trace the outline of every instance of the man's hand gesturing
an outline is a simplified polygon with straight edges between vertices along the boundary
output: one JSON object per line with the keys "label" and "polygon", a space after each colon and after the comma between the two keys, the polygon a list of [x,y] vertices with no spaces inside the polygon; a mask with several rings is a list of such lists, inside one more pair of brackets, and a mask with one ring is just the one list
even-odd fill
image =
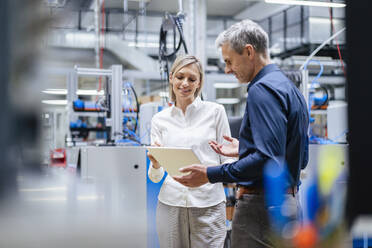
{"label": "man's hand gesturing", "polygon": [[223,137],[227,142],[228,140],[229,144],[219,144],[215,141],[209,141],[209,144],[214,151],[219,154],[224,156],[231,157],[238,157],[239,155],[239,141],[236,139],[229,136],[224,135]]}

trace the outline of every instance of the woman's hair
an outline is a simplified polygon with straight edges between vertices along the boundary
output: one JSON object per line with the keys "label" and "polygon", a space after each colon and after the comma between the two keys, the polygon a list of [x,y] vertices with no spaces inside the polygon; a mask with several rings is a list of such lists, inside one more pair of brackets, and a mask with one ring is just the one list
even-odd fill
{"label": "woman's hair", "polygon": [[257,52],[261,53],[266,57],[268,57],[269,53],[268,49],[269,45],[268,36],[266,32],[256,23],[247,19],[234,24],[231,27],[219,34],[217,38],[215,43],[217,48],[218,48],[227,43],[232,48],[238,53],[241,54],[246,44],[251,44]]}
{"label": "woman's hair", "polygon": [[[199,59],[198,60],[195,56],[189,55],[179,55],[174,62],[171,68],[170,72],[172,76],[173,79],[175,75],[175,74],[184,67],[193,64],[195,64],[198,69],[200,77],[200,86],[196,91],[194,95],[196,97],[200,94],[204,81],[204,74],[202,65]],[[175,102],[176,101],[176,97],[173,91],[172,82],[170,81],[169,89],[169,93],[171,100],[171,101]]]}

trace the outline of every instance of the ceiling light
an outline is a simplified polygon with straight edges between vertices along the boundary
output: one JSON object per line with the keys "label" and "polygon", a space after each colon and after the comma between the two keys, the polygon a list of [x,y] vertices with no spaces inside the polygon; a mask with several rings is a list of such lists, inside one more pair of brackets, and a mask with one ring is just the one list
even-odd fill
{"label": "ceiling light", "polygon": [[77,90],[77,95],[104,95],[104,91],[102,90],[98,92],[97,90]]}
{"label": "ceiling light", "polygon": [[313,6],[322,7],[335,7],[337,8],[344,7],[347,5],[343,3],[326,2],[316,1],[312,1],[294,0],[265,0],[266,3],[282,4],[295,5]]}
{"label": "ceiling light", "polygon": [[220,104],[236,104],[240,102],[241,101],[237,98],[220,98],[216,99],[216,102]]}
{"label": "ceiling light", "polygon": [[65,89],[45,89],[47,90],[43,90],[42,93],[48,94],[59,95],[65,95],[67,94],[67,90]]}
{"label": "ceiling light", "polygon": [[42,100],[42,103],[52,105],[67,105],[67,100]]}
{"label": "ceiling light", "polygon": [[67,198],[65,197],[46,197],[44,198],[30,198],[25,200],[28,201],[43,201],[58,202],[62,201],[63,202],[67,201]]}
{"label": "ceiling light", "polygon": [[35,192],[52,191],[65,191],[68,189],[65,187],[50,187],[48,188],[29,188],[19,189],[20,192]]}
{"label": "ceiling light", "polygon": [[128,47],[136,47],[151,48],[155,48],[159,47],[159,44],[158,43],[150,42],[136,42],[138,43],[132,42],[128,42]]}
{"label": "ceiling light", "polygon": [[239,83],[215,83],[214,86],[214,88],[223,89],[232,89],[241,87],[241,84]]}
{"label": "ceiling light", "polygon": [[[102,90],[98,92],[97,90],[84,90],[80,89],[78,90],[77,91],[77,95],[104,95],[104,91]],[[41,91],[46,94],[61,95],[67,95],[67,89],[48,89]]]}

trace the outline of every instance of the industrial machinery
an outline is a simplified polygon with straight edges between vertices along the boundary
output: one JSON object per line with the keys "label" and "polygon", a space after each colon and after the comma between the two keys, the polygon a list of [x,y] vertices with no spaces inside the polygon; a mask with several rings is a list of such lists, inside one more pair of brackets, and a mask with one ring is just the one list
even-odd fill
{"label": "industrial machinery", "polygon": [[[69,76],[68,85],[68,104],[69,130],[66,141],[68,146],[96,144],[120,144],[139,145],[140,143],[137,130],[138,126],[139,108],[136,92],[130,82],[122,82],[122,65],[114,65],[109,69],[81,68],[76,66]],[[95,101],[84,101],[78,98],[77,91],[79,77],[95,77],[99,78],[104,77],[106,82],[102,90],[93,91],[96,96]],[[90,132],[97,132],[96,139],[92,142],[87,139]],[[93,127],[87,119],[92,117],[97,118]]]}
{"label": "industrial machinery", "polygon": [[310,143],[319,144],[346,143],[348,130],[347,121],[347,105],[345,91],[345,79],[344,75],[340,73],[342,65],[340,61],[327,57],[314,57],[309,60],[303,56],[293,56],[282,61],[280,65],[284,72],[291,70],[294,71],[301,71],[302,76],[300,88],[306,98],[308,105],[308,109],[310,116]]}
{"label": "industrial machinery", "polygon": [[[107,143],[119,140],[122,133],[122,99],[121,95],[122,89],[122,65],[114,65],[109,69],[100,69],[82,68],[75,66],[74,70],[70,73],[68,81],[68,91],[67,95],[68,105],[68,114],[70,127],[66,142],[67,142],[67,146],[71,146],[78,145],[81,140],[77,140],[74,131],[77,131],[80,135],[81,132],[98,131],[105,131],[107,135]],[[107,83],[105,86],[105,94],[102,103],[98,103],[98,98],[95,103],[86,104],[78,99],[77,93],[78,83],[78,78],[83,76],[90,77],[107,77]],[[78,119],[83,116],[90,117],[105,117],[105,122],[102,127],[89,127]]]}
{"label": "industrial machinery", "polygon": [[[80,68],[76,66],[69,76],[68,87],[68,100],[69,132],[66,152],[67,156],[66,166],[68,170],[76,173],[83,186],[94,185],[98,207],[111,217],[118,218],[118,225],[125,228],[124,232],[132,232],[129,227],[133,227],[141,238],[131,238],[122,240],[124,246],[135,247],[149,247],[156,242],[155,221],[156,197],[161,184],[155,184],[147,179],[147,173],[149,162],[146,156],[146,149],[140,144],[150,144],[151,117],[163,108],[160,104],[150,103],[139,107],[136,92],[130,82],[122,82],[122,65],[114,65],[109,69]],[[94,101],[87,101],[83,99],[78,99],[77,90],[79,77],[104,77],[103,91],[97,91],[98,95]],[[104,136],[96,135],[96,140],[90,141],[82,139],[85,131],[103,132]],[[100,119],[101,126],[91,127],[85,118],[96,118]]]}

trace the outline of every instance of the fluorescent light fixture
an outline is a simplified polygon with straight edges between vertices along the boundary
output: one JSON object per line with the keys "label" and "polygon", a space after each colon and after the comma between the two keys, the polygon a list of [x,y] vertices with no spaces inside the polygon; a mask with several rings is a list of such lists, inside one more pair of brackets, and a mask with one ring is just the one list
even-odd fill
{"label": "fluorescent light fixture", "polygon": [[136,47],[151,48],[158,48],[159,46],[159,44],[158,43],[150,42],[138,42],[137,44],[134,42],[128,42],[128,47]]}
{"label": "fluorescent light fixture", "polygon": [[226,89],[232,89],[241,87],[241,84],[239,83],[215,83],[214,86],[215,88]]}
{"label": "fluorescent light fixture", "polygon": [[77,90],[77,95],[104,95],[104,91],[102,90],[98,92],[97,90]]}
{"label": "fluorescent light fixture", "polygon": [[91,195],[84,195],[82,196],[77,196],[77,200],[79,201],[94,200],[92,201],[97,200],[103,200],[104,198],[103,196]]}
{"label": "fluorescent light fixture", "polygon": [[52,192],[57,191],[65,191],[68,189],[65,187],[50,187],[48,188],[29,188],[19,189],[19,192],[41,192],[54,191]]}
{"label": "fluorescent light fixture", "polygon": [[[325,18],[313,17],[309,17],[309,21],[312,23],[323,24],[331,25],[329,24],[331,23],[329,18]],[[333,19],[334,24],[336,25],[342,23],[342,20],[337,19]]]}
{"label": "fluorescent light fixture", "polygon": [[[77,95],[104,95],[104,90],[99,91],[99,92],[96,90],[86,90],[80,89],[78,90],[77,91]],[[47,90],[43,90],[42,93],[56,95],[67,95],[67,89],[45,89]]]}
{"label": "fluorescent light fixture", "polygon": [[237,98],[220,98],[216,99],[216,102],[220,104],[236,104],[240,102],[241,101]]}
{"label": "fluorescent light fixture", "polygon": [[59,95],[65,95],[67,94],[67,90],[65,89],[45,89],[47,90],[43,90],[42,93],[48,94]]}
{"label": "fluorescent light fixture", "polygon": [[28,201],[37,202],[41,201],[56,202],[63,202],[67,201],[67,198],[65,197],[46,197],[44,198],[33,198],[25,199]]}
{"label": "fluorescent light fixture", "polygon": [[332,7],[339,8],[344,7],[347,5],[343,3],[328,2],[314,1],[295,0],[265,0],[266,3],[280,4],[295,5],[311,6],[322,7]]}
{"label": "fluorescent light fixture", "polygon": [[67,100],[42,100],[42,103],[52,105],[67,105]]}

